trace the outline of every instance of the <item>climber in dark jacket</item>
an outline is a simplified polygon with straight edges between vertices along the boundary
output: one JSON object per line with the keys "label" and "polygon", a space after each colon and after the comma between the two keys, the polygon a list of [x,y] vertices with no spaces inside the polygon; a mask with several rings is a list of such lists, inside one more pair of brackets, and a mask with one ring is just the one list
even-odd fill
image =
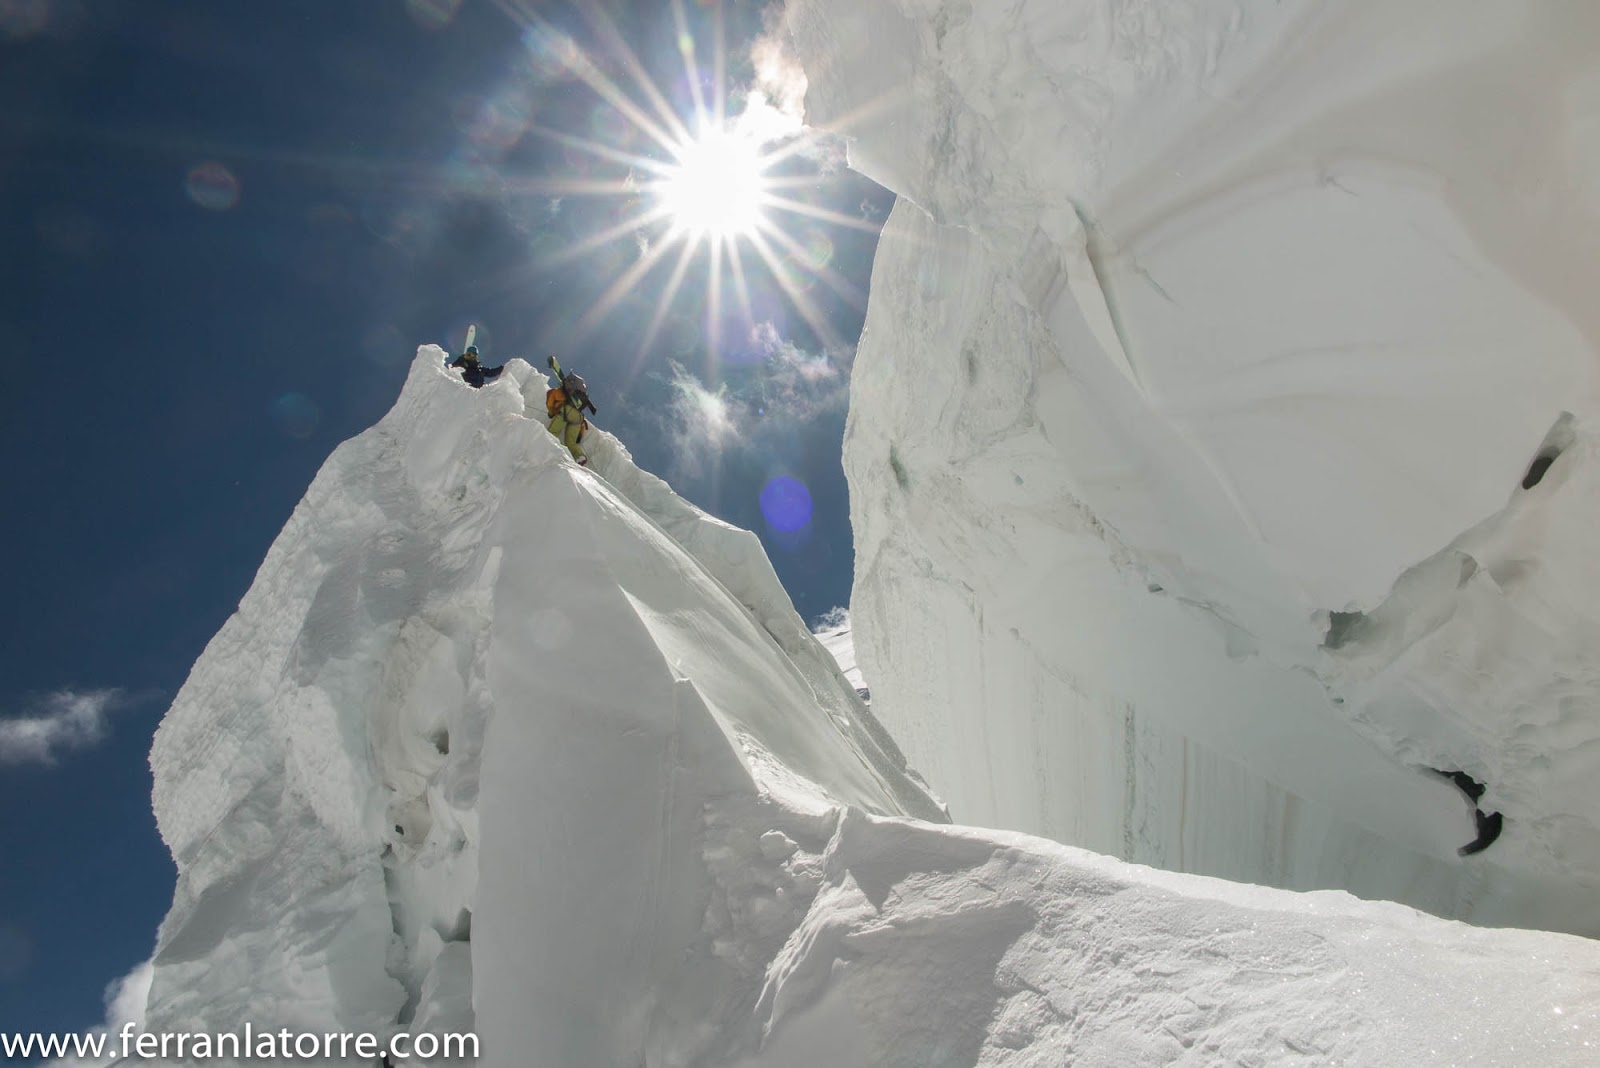
{"label": "climber in dark jacket", "polygon": [[449,366],[462,368],[464,381],[475,388],[481,388],[485,383],[498,377],[504,369],[504,365],[491,368],[486,368],[481,365],[476,345],[469,345],[464,353],[451,362]]}

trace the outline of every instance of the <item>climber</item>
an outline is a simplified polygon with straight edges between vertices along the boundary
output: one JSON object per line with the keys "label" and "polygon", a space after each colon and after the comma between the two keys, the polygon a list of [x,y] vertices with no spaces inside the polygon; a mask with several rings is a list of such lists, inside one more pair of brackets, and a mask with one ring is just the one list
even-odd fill
{"label": "climber", "polygon": [[587,465],[588,457],[580,445],[588,426],[584,413],[585,408],[591,414],[598,414],[588,397],[584,380],[576,374],[564,372],[555,357],[551,355],[546,362],[559,378],[559,384],[547,391],[546,399],[549,431],[567,446],[579,465]]}
{"label": "climber", "polygon": [[498,377],[504,369],[503,365],[498,367],[486,368],[481,365],[477,346],[469,344],[462,355],[450,362],[449,366],[462,368],[464,381],[475,388],[481,388],[485,383]]}

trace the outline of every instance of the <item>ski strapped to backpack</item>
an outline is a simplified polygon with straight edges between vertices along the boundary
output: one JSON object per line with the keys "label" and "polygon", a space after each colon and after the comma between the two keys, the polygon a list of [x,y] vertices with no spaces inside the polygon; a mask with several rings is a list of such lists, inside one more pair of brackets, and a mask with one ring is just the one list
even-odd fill
{"label": "ski strapped to backpack", "polygon": [[547,392],[547,415],[552,418],[559,412],[566,400],[570,398],[577,409],[584,429],[587,430],[587,421],[582,414],[585,409],[591,414],[597,414],[597,410],[588,397],[586,390],[586,384],[578,374],[563,371],[554,355],[547,357],[547,365],[558,377],[560,384]]}

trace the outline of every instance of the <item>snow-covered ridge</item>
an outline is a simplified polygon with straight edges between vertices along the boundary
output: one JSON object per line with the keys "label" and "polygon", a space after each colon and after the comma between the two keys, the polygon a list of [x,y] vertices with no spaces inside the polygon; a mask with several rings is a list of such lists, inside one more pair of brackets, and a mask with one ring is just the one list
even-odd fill
{"label": "snow-covered ridge", "polygon": [[[573,940],[564,969],[569,995],[545,1000],[558,1019],[584,967],[608,964],[601,947],[634,924],[638,951],[670,957],[644,895],[663,879],[692,878],[702,806],[710,796],[783,792],[883,813],[943,818],[790,605],[756,538],[702,514],[634,464],[617,441],[595,429],[590,472],[578,468],[543,427],[544,376],[514,360],[498,384],[475,391],[444,369],[441,349],[423,347],[394,409],[372,429],[336,449],[270,551],[249,593],[198,662],[158,732],[152,752],[156,819],[181,871],[175,902],[161,932],[149,1018],[151,1029],[226,1029],[249,1019],[281,1026],[382,1032],[398,1025],[472,1026],[472,973],[495,964],[467,955],[466,945],[487,922],[505,946],[521,936]],[[527,912],[530,900],[597,901],[612,891],[623,898],[581,920],[562,906]],[[559,950],[542,943],[510,964],[553,969]],[[696,914],[673,937],[690,942],[700,923]]]}
{"label": "snow-covered ridge", "polygon": [[[790,0],[788,29],[808,76],[808,122],[841,127],[856,167],[902,195],[880,242],[845,443],[858,562],[852,612],[858,655],[878,713],[962,821],[1013,827],[1164,867],[1300,888],[1337,886],[1475,920],[1600,933],[1600,676],[1594,665],[1599,579],[1584,535],[1596,518],[1600,245],[1600,7],[1556,1],[1462,6],[1445,0],[1011,0]],[[1475,832],[1472,805],[1428,768],[1466,772],[1488,787],[1480,804],[1506,818],[1501,840],[1476,858],[1455,856]],[[1556,457],[1536,483],[1527,477],[1538,456]]]}

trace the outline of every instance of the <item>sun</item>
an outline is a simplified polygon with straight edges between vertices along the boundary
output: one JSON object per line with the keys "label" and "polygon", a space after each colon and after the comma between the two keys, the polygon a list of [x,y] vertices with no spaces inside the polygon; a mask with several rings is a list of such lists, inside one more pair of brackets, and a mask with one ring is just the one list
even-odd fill
{"label": "sun", "polygon": [[[626,242],[629,260],[608,255],[606,288],[571,322],[558,316],[562,342],[573,345],[599,328],[651,280],[661,279],[653,309],[635,331],[635,374],[643,365],[666,323],[686,321],[684,307],[698,305],[705,358],[714,365],[741,324],[753,333],[770,313],[775,293],[828,348],[844,344],[834,323],[810,289],[819,281],[850,306],[864,312],[866,296],[829,264],[834,244],[819,228],[853,228],[877,238],[881,223],[816,203],[824,172],[810,161],[820,142],[791,107],[781,107],[759,86],[742,94],[737,114],[729,113],[722,0],[702,0],[715,34],[711,63],[700,62],[685,0],[668,0],[684,68],[681,83],[693,99],[673,103],[600,5],[582,5],[601,48],[593,54],[538,12],[539,0],[496,0],[517,22],[541,69],[559,59],[560,77],[580,80],[600,100],[613,124],[598,137],[530,121],[525,129],[561,147],[556,173],[519,177],[511,188],[555,205],[568,195],[616,201],[611,222],[535,257],[534,270],[548,271]],[[690,267],[705,264],[704,285],[689,280]],[[590,177],[595,164],[611,173]]]}
{"label": "sun", "polygon": [[674,228],[692,239],[753,237],[764,221],[764,208],[769,200],[765,170],[768,162],[756,141],[731,130],[703,130],[699,137],[673,148],[676,161],[655,185],[656,196]]}

